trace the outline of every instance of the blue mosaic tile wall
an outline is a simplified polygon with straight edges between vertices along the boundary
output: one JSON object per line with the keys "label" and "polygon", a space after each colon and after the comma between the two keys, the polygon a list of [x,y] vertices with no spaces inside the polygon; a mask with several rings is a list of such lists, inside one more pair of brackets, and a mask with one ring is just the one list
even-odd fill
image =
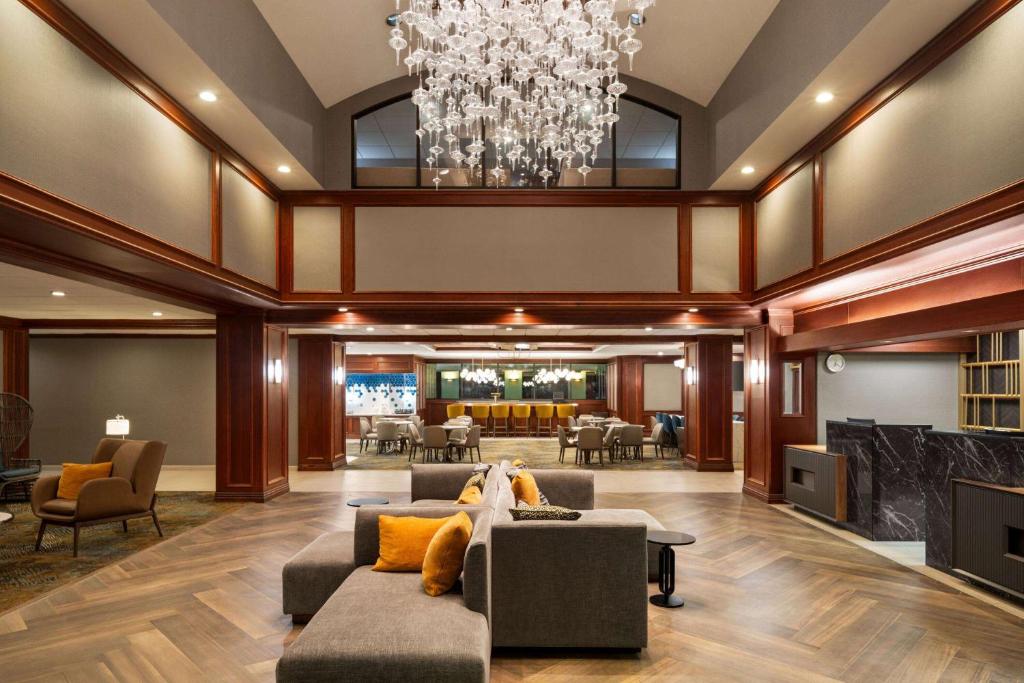
{"label": "blue mosaic tile wall", "polygon": [[346,413],[352,415],[371,415],[405,413],[415,412],[417,390],[415,373],[398,373],[376,374],[354,373],[346,377]]}

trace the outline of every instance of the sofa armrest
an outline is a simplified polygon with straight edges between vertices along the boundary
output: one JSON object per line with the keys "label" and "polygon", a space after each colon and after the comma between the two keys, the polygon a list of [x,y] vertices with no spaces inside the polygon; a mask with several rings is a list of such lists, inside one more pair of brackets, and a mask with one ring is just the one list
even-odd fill
{"label": "sofa armrest", "polygon": [[620,523],[590,522],[574,521],[498,522],[492,526],[491,619],[494,645],[504,647],[641,648],[647,645],[647,527],[641,522]]}
{"label": "sofa armrest", "polygon": [[119,477],[111,477],[86,481],[79,493],[75,518],[80,521],[89,521],[138,512],[142,512],[136,502],[133,488],[129,480]]}
{"label": "sofa armrest", "polygon": [[34,514],[38,515],[41,507],[45,503],[57,497],[57,493],[60,479],[60,475],[46,475],[38,478],[32,487],[31,496],[31,506]]}
{"label": "sofa armrest", "polygon": [[540,490],[545,494],[551,504],[578,510],[594,510],[594,472],[585,470],[530,470],[534,477]]}

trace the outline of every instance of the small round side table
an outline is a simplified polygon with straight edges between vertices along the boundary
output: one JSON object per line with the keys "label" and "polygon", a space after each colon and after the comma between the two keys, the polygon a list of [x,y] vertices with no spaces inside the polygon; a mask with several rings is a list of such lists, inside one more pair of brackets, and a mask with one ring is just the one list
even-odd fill
{"label": "small round side table", "polygon": [[389,500],[387,498],[377,497],[369,497],[365,498],[355,498],[347,501],[347,506],[356,507],[376,505],[384,505],[389,504]]}
{"label": "small round side table", "polygon": [[661,594],[650,596],[649,600],[651,604],[661,607],[674,608],[684,606],[684,602],[679,596],[673,595],[675,584],[675,553],[672,546],[681,546],[693,544],[696,540],[693,536],[679,532],[659,530],[649,530],[647,534],[647,542],[661,545],[659,556],[659,587]]}
{"label": "small round side table", "polygon": [[0,514],[0,524],[4,523],[14,518],[11,513],[4,511],[3,510]]}

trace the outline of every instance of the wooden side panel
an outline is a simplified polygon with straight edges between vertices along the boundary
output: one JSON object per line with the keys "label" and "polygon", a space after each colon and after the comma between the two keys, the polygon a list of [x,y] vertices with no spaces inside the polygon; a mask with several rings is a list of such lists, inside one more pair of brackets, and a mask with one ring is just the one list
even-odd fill
{"label": "wooden side panel", "polygon": [[764,500],[768,498],[770,458],[770,426],[767,385],[755,379],[749,370],[754,364],[767,362],[770,351],[769,343],[772,332],[766,324],[745,330],[744,338],[744,421],[744,491]]}
{"label": "wooden side panel", "polygon": [[[29,330],[24,328],[12,328],[4,327],[3,332],[3,363],[2,392],[20,395],[28,401],[29,397]],[[19,458],[28,458],[30,451],[28,437],[14,454]]]}
{"label": "wooden side panel", "polygon": [[344,346],[328,336],[305,336],[298,341],[299,367],[299,451],[298,470],[331,470],[345,463],[344,432],[344,385],[337,384],[335,372],[337,367],[344,367]]}
{"label": "wooden side panel", "polygon": [[733,471],[732,454],[732,337],[705,337],[686,344],[686,356],[687,370],[684,374],[683,390],[686,421],[686,448],[685,457],[695,464],[698,471]]}

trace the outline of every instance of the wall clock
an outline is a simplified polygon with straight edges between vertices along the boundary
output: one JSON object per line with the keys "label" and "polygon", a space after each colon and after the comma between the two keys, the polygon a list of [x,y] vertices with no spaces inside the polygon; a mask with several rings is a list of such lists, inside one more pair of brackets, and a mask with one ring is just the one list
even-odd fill
{"label": "wall clock", "polygon": [[825,360],[825,366],[828,371],[832,373],[838,373],[843,371],[846,366],[846,359],[840,353],[832,353],[827,356]]}

